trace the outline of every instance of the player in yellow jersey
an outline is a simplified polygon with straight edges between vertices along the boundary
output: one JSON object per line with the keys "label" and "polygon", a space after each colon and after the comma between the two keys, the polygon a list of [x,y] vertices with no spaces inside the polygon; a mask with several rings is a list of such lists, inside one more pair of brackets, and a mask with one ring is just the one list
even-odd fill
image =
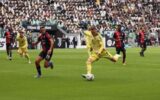
{"label": "player in yellow jersey", "polygon": [[16,42],[17,40],[19,44],[18,52],[21,56],[25,56],[27,59],[29,64],[30,62],[31,64],[30,58],[28,52],[28,42],[26,37],[25,36],[23,31],[19,31],[19,33],[16,38]]}
{"label": "player in yellow jersey", "polygon": [[100,59],[101,58],[106,58],[112,61],[113,62],[117,62],[117,61],[120,56],[120,55],[117,54],[113,56],[104,48],[104,46],[101,35],[98,33],[95,26],[92,26],[88,29],[90,30],[84,31],[84,32],[86,40],[86,44],[88,49],[89,57],[86,63],[87,67],[87,74],[82,74],[82,77],[88,79],[86,80],[91,80],[87,78],[91,78],[94,77],[94,76],[91,71],[92,71],[92,63]]}

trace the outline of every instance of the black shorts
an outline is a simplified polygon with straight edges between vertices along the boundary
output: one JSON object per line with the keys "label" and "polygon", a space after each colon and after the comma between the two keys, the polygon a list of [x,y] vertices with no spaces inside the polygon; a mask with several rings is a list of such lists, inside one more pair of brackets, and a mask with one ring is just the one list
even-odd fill
{"label": "black shorts", "polygon": [[50,61],[50,60],[52,57],[53,52],[52,50],[51,54],[48,55],[47,52],[41,51],[39,55],[39,56],[48,61]]}
{"label": "black shorts", "polygon": [[116,53],[119,54],[120,54],[121,50],[122,52],[126,51],[125,47],[116,47]]}
{"label": "black shorts", "polygon": [[12,48],[12,47],[11,43],[6,43],[6,48],[7,50]]}
{"label": "black shorts", "polygon": [[143,48],[147,48],[147,46],[146,41],[142,43],[140,43],[140,47]]}

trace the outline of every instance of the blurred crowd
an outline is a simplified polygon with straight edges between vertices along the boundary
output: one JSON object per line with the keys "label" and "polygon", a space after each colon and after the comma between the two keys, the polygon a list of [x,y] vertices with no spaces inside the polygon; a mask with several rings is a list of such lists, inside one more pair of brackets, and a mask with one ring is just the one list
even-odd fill
{"label": "blurred crowd", "polygon": [[14,30],[12,31],[17,31],[19,27],[23,27],[26,28],[28,24],[29,25],[52,25],[57,24],[59,28],[60,27],[64,29],[68,33],[72,33],[76,34],[81,33],[81,30],[86,28],[89,25],[96,25],[102,35],[107,30],[114,30],[116,25],[120,23],[123,27],[122,31],[123,30],[127,31],[129,35],[129,33],[137,33],[137,32],[141,26],[145,27],[148,33],[153,33],[158,36],[160,25],[160,0],[46,0],[32,0],[0,0],[1,4],[0,5],[1,12],[0,13],[0,24],[3,29],[7,29],[5,28],[10,27]]}

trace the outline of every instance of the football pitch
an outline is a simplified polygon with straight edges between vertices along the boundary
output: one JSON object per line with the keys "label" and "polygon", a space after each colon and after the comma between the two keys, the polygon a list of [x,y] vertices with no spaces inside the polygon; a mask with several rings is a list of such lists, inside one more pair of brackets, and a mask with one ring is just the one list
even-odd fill
{"label": "football pitch", "polygon": [[[19,56],[15,50],[13,54],[13,59],[14,60],[10,61],[6,59],[6,52],[0,50],[0,100],[160,100],[160,48],[156,47],[147,49],[145,57],[140,57],[139,54],[140,48],[127,48],[127,65],[125,66],[122,65],[122,58],[115,64],[105,59],[101,59],[93,64],[93,72],[95,76],[94,81],[87,81],[81,77],[81,74],[86,73],[85,63],[88,56],[86,49],[55,49],[54,54],[51,61],[54,61],[55,67],[53,70],[44,68],[42,62],[41,64],[43,77],[39,79],[35,79],[34,76],[36,73],[34,62],[36,57],[40,51],[34,50],[29,51],[30,56],[31,58],[32,64],[28,64],[26,59]],[[115,53],[115,49],[112,48],[108,50],[113,54]]]}

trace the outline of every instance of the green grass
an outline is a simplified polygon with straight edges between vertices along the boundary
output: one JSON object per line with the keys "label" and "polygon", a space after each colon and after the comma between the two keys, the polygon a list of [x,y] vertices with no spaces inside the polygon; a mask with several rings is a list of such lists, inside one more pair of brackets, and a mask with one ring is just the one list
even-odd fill
{"label": "green grass", "polygon": [[[85,62],[87,58],[87,51],[83,49],[73,50],[75,49],[56,49],[53,56],[52,60],[55,64],[55,68],[53,70],[49,69],[46,69],[42,67],[43,77],[39,79],[33,78],[36,73],[34,64],[34,60],[39,53],[39,51],[30,51],[31,61],[32,59],[32,64],[27,63],[26,59],[22,58],[14,51],[13,55],[13,59],[14,60],[10,61],[6,59],[6,54],[4,51],[0,51],[0,100],[160,100],[160,48],[148,48],[146,53],[146,57],[143,58],[139,56],[139,48],[128,48],[127,51],[127,65],[123,66],[121,62],[123,60],[121,59],[115,64],[105,59],[102,59],[97,62],[93,64],[93,72],[95,76],[95,80],[91,82],[85,80],[81,78],[81,74],[86,72]],[[110,53],[115,53],[115,49],[109,49]],[[41,65],[43,66],[43,62]]]}

